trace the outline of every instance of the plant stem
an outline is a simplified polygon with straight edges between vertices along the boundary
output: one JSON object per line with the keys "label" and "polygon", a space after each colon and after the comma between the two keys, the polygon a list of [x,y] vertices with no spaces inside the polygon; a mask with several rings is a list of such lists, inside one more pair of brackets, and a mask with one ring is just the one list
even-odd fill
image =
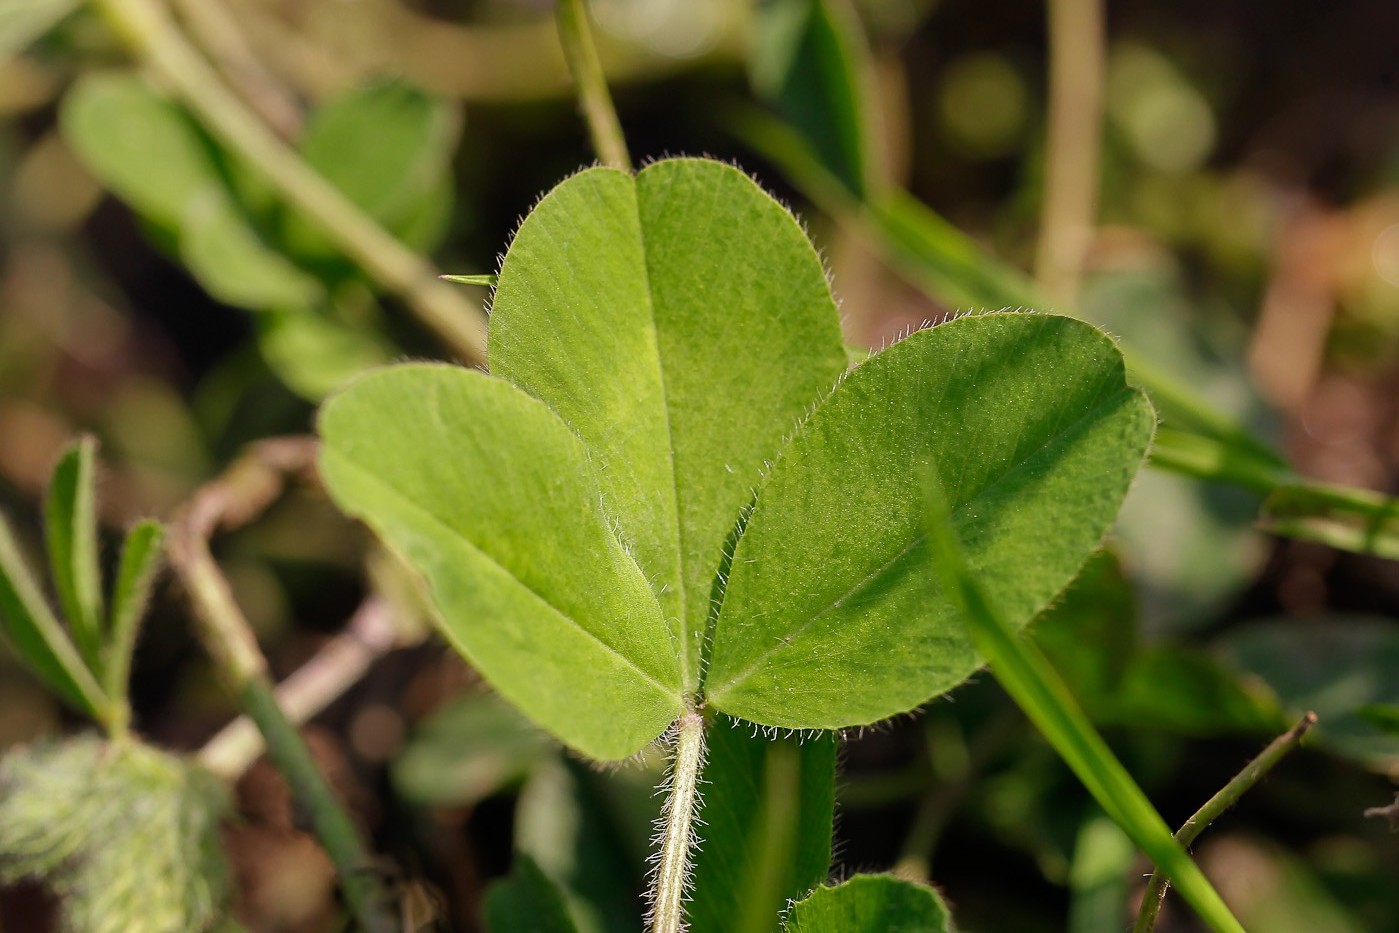
{"label": "plant stem", "polygon": [[260,442],[221,476],[200,489],[171,525],[169,556],[193,603],[201,639],[237,696],[241,706],[262,732],[273,760],[312,819],[313,828],[338,871],[347,904],[359,927],[371,933],[389,933],[396,928],[389,911],[390,899],[373,870],[370,853],[360,839],[352,821],[317,768],[301,736],[277,704],[265,661],[248,623],[237,606],[228,583],[209,552],[209,540],[215,531],[247,522],[281,493],[286,474],[309,470],[314,462],[315,442],[300,437]]}
{"label": "plant stem", "polygon": [[[1317,721],[1316,713],[1308,712],[1293,728],[1272,742],[1219,791],[1206,802],[1174,835],[1182,846],[1189,846],[1218,816],[1231,807],[1289,752],[1298,746],[1301,739]],[[1158,867],[1149,880],[1133,933],[1148,933],[1153,930],[1170,881]]]}
{"label": "plant stem", "polygon": [[595,152],[604,164],[630,170],[631,162],[623,133],[609,93],[604,72],[596,50],[583,0],[557,0],[556,15],[558,30],[568,64],[576,83],[579,100]]}
{"label": "plant stem", "polygon": [[359,927],[369,933],[392,933],[398,929],[389,909],[390,900],[380,882],[376,868],[353,823],[319,769],[300,733],[278,705],[271,682],[264,674],[248,679],[240,693],[240,703],[263,735],[271,758],[305,808],[318,838],[338,871],[346,902]]}
{"label": "plant stem", "polygon": [[[338,636],[324,646],[305,664],[275,687],[277,704],[293,724],[299,725],[313,718],[358,681],[373,662],[395,646],[395,630],[388,605],[380,598],[371,596],[363,602]],[[255,722],[248,716],[241,716],[228,724],[199,750],[198,761],[208,770],[231,782],[241,776],[266,747]]]}
{"label": "plant stem", "polygon": [[299,158],[226,87],[210,64],[189,44],[158,0],[93,0],[126,43],[161,80],[169,85],[213,135],[261,172],[287,202],[311,217],[344,253],[387,290],[399,296],[416,317],[465,362],[477,364],[485,361],[486,326],[483,313],[462,298],[459,292],[436,278],[436,270],[426,260],[399,242]]}
{"label": "plant stem", "polygon": [[1050,0],[1047,5],[1050,61],[1048,126],[1044,188],[1038,245],[1035,263],[1035,277],[1046,293],[1067,306],[1076,306],[1080,276],[1091,241],[1096,211],[1105,55],[1103,0]]}
{"label": "plant stem", "polygon": [[675,748],[669,793],[663,809],[659,856],[654,885],[651,924],[652,933],[678,933],[685,929],[684,901],[689,879],[689,856],[694,844],[694,818],[699,807],[698,782],[704,759],[704,718],[698,711],[687,710],[675,724]]}

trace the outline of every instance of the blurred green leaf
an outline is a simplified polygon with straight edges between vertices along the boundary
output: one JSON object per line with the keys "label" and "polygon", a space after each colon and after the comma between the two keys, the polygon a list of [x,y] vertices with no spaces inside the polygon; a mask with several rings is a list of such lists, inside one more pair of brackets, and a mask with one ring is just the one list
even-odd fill
{"label": "blurred green leaf", "polygon": [[320,414],[320,469],[329,493],[343,510],[368,522],[400,555],[427,578],[449,639],[506,697],[567,744],[592,757],[611,761],[630,756],[659,736],[680,712],[683,686],[674,644],[646,577],[612,531],[593,464],[583,444],[547,406],[504,381],[459,367],[419,364],[381,370],[359,380],[327,402]]}
{"label": "blurred green leaf", "polygon": [[1369,724],[1393,736],[1399,737],[1399,704],[1370,704],[1356,709],[1356,715]]}
{"label": "blurred green leaf", "polygon": [[1078,833],[1069,875],[1071,900],[1067,933],[1100,933],[1111,930],[1122,930],[1126,925],[1131,871],[1137,856],[1136,848],[1129,836],[1110,819],[1099,812],[1085,820]]}
{"label": "blurred green leaf", "polygon": [[830,868],[835,768],[835,738],[829,732],[807,740],[792,738],[769,740],[754,733],[750,724],[717,722],[708,729],[708,753],[703,778],[707,793],[700,815],[699,846],[692,863],[692,895],[686,911],[692,933],[769,933],[790,902],[798,899],[826,880]]}
{"label": "blurred green leaf", "polygon": [[98,546],[98,534],[95,495],[95,438],[82,437],[67,448],[53,470],[45,503],[45,521],[51,573],[58,599],[80,653],[88,669],[101,678],[102,648],[106,634]]}
{"label": "blurred green leaf", "polygon": [[[450,161],[457,144],[460,120],[453,106],[402,83],[382,83],[352,90],[315,109],[307,123],[298,149],[308,165],[407,245],[422,251],[434,246],[451,213]],[[284,227],[284,239],[292,254],[319,261],[340,257],[341,249],[321,231],[319,226],[295,213],[288,213]]]}
{"label": "blurred green leaf", "polygon": [[495,694],[485,693],[459,697],[421,723],[393,765],[394,785],[405,798],[426,806],[471,806],[523,780],[540,760],[553,754],[551,740]]}
{"label": "blurred green leaf", "polygon": [[517,803],[515,821],[517,850],[532,857],[543,872],[564,891],[570,914],[580,933],[631,933],[642,929],[637,893],[641,889],[653,822],[659,816],[659,799],[653,790],[660,774],[652,770],[629,769],[612,773],[606,781],[575,762],[553,757],[534,770]]}
{"label": "blurred green leaf", "polygon": [[180,255],[189,270],[211,296],[223,303],[256,311],[283,308],[307,312],[324,297],[324,289],[316,279],[300,269],[264,240],[239,207],[221,189],[211,189],[188,202],[180,219]]}
{"label": "blurred green leaf", "polygon": [[1117,557],[1111,550],[1104,550],[1090,558],[1074,581],[1058,600],[1035,620],[1030,631],[1035,642],[1072,688],[1075,696],[1093,718],[1098,719],[1110,708],[1137,646],[1136,608],[1134,596]]}
{"label": "blurred green leaf", "polygon": [[952,929],[950,914],[935,889],[887,875],[860,874],[837,886],[819,888],[807,897],[794,904],[784,929],[785,933],[944,933]]}
{"label": "blurred green leaf", "polygon": [[204,133],[182,108],[152,90],[149,85],[133,72],[88,72],[76,81],[62,100],[59,120],[66,139],[90,170],[109,188],[136,211],[167,230],[180,230],[190,203],[202,198],[222,200],[227,196],[215,148]]}
{"label": "blurred green leaf", "polygon": [[1051,744],[1108,815],[1141,847],[1198,913],[1215,931],[1239,931],[1243,929],[1198,867],[1175,839],[1167,825],[1079,708],[1065,683],[1035,645],[1019,636],[1015,627],[997,606],[965,560],[941,481],[931,472],[925,473],[929,548],[926,556],[969,630],[973,640],[999,682]]}
{"label": "blurred green leaf", "polygon": [[705,693],[710,706],[741,719],[789,728],[835,728],[870,723],[910,709],[962,681],[981,663],[950,596],[926,571],[928,545],[920,472],[938,470],[955,500],[957,530],[979,575],[1019,628],[1064,589],[1104,538],[1149,443],[1155,420],[1144,395],[1126,385],[1121,358],[1108,338],[1082,322],[1050,315],[991,314],[965,317],[915,334],[860,364],[804,421],[768,474],[738,545],[718,619]]}
{"label": "blurred green leaf", "polygon": [[823,164],[848,190],[862,197],[870,190],[871,161],[864,89],[867,50],[858,18],[844,0],[764,0],[760,2],[748,54],[750,78],[755,92],[807,139]]}
{"label": "blurred green leaf", "polygon": [[41,36],[79,6],[81,0],[6,0],[0,7],[0,62],[21,51],[32,42]]}
{"label": "blurred green leaf", "polygon": [[292,391],[311,401],[320,401],[355,376],[391,361],[396,352],[372,330],[351,328],[327,316],[291,309],[278,309],[259,314],[257,320],[259,347],[268,364]]}
{"label": "blurred green leaf", "polygon": [[1157,647],[1133,657],[1115,699],[1105,714],[1105,720],[1127,726],[1169,730],[1193,736],[1208,736],[1231,732],[1273,732],[1286,728],[1288,720],[1272,695],[1240,678],[1235,671],[1203,652],[1183,647]]}
{"label": "blurred green leaf", "polygon": [[577,933],[577,928],[570,915],[563,894],[528,855],[517,853],[509,877],[490,886],[486,893],[485,912],[487,929],[496,933]]}
{"label": "blurred green leaf", "polygon": [[156,520],[145,520],[136,524],[127,535],[124,541],[113,591],[108,645],[106,649],[105,682],[109,696],[127,696],[130,665],[149,594],[159,567],[165,534],[165,528]]}
{"label": "blurred green leaf", "polygon": [[1382,771],[1399,764],[1399,737],[1371,723],[1361,711],[1369,707],[1399,705],[1399,628],[1391,618],[1334,615],[1299,619],[1276,619],[1256,622],[1228,633],[1216,642],[1216,649],[1229,661],[1266,682],[1293,714],[1314,710],[1319,720],[1311,735],[1335,752]]}
{"label": "blurred green leaf", "polygon": [[0,516],[0,622],[7,638],[19,656],[37,676],[74,708],[95,718],[101,718],[108,703],[98,683],[50,609],[23,558],[8,523]]}

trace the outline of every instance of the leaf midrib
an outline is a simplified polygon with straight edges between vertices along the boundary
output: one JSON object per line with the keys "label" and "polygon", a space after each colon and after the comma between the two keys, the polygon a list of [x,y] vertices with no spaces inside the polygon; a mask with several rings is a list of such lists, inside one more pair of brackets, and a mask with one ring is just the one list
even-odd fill
{"label": "leaf midrib", "polygon": [[[893,556],[860,580],[839,597],[829,603],[767,649],[737,674],[714,689],[707,689],[706,694],[711,697],[743,683],[772,656],[800,637],[816,623],[855,594],[864,589],[928,538],[925,532],[914,537]],[[1110,406],[1124,395],[1134,395],[1134,390],[1129,386],[1124,386],[1122,391],[1114,393],[1088,410],[1071,424],[1055,433],[1045,442],[1029,452],[1003,473],[984,485],[951,512],[949,518],[954,527],[960,527],[959,519],[966,507],[996,488],[1023,468],[1030,461],[1066,436],[1074,433],[1093,416]]]}
{"label": "leaf midrib", "polygon": [[[670,489],[674,511],[677,579],[676,584],[679,609],[679,655],[682,690],[691,690],[689,643],[691,639],[687,592],[685,537],[680,485],[675,456],[676,444],[670,404],[665,362],[661,350],[651,271],[651,256],[640,208],[640,174],[631,179],[631,203],[635,218],[642,258],[643,291],[646,297],[649,336],[653,345],[660,395],[659,399],[664,417],[666,434],[666,451],[670,474]],[[664,605],[661,609],[664,622]]]}
{"label": "leaf midrib", "polygon": [[656,687],[666,696],[680,702],[683,698],[683,682],[680,690],[672,689],[641,668],[625,654],[605,641],[555,604],[459,531],[444,521],[429,509],[420,505],[396,487],[382,480],[374,473],[333,448],[327,448],[326,453],[376,488],[409,508],[413,513],[426,519],[427,523],[444,531],[453,539],[460,540],[467,549],[483,558],[555,615],[595,642],[608,653],[614,655],[643,679]]}

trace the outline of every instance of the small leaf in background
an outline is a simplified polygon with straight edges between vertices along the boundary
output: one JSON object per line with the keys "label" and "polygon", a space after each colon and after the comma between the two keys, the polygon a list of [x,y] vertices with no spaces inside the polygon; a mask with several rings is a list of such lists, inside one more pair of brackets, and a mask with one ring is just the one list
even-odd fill
{"label": "small leaf in background", "polygon": [[[460,115],[452,106],[405,84],[383,83],[352,90],[318,107],[308,120],[298,149],[306,163],[368,214],[412,248],[426,250],[434,246],[451,214],[450,161],[459,139]],[[293,254],[314,261],[336,260],[344,253],[312,222],[289,210],[282,235]]]}
{"label": "small leaf in background", "polygon": [[96,440],[85,436],[68,447],[53,470],[45,503],[45,521],[51,573],[58,599],[80,653],[90,670],[101,675],[101,646],[106,639],[95,498],[95,460]]}
{"label": "small leaf in background", "polygon": [[486,894],[485,911],[487,929],[493,933],[577,933],[577,928],[570,915],[562,893],[527,854],[516,853],[509,877],[490,886]]}
{"label": "small leaf in background", "polygon": [[124,540],[112,595],[110,626],[105,661],[105,681],[109,695],[124,696],[128,688],[127,682],[131,661],[150,591],[160,565],[165,529],[158,521],[144,520],[134,526]]}
{"label": "small leaf in background", "polygon": [[0,516],[0,623],[7,639],[30,670],[74,708],[90,716],[98,717],[106,706],[106,700],[94,676],[53,614],[22,556],[8,523]]}
{"label": "small leaf in background", "polygon": [[659,770],[630,768],[612,773],[607,780],[579,763],[555,756],[535,769],[520,795],[515,812],[516,850],[529,856],[564,893],[571,917],[581,933],[639,933],[642,926],[637,894],[642,888],[654,822],[659,814],[660,802],[654,789],[661,775]]}
{"label": "small leaf in background", "polygon": [[259,347],[268,364],[291,390],[311,401],[319,401],[357,375],[389,362],[396,352],[372,330],[352,328],[323,315],[292,309],[266,311],[257,317]]}
{"label": "small leaf in background", "polygon": [[693,887],[686,913],[692,933],[770,933],[786,906],[826,880],[830,868],[835,769],[835,738],[829,732],[810,739],[789,738],[773,740],[754,734],[750,724],[718,721],[707,730],[708,754],[703,776],[705,800],[698,831],[699,846],[692,863]]}
{"label": "small leaf in background", "polygon": [[63,98],[59,119],[66,139],[91,171],[108,187],[136,211],[166,230],[179,230],[189,205],[200,197],[225,197],[225,188],[216,151],[209,140],[182,108],[153,91],[146,82],[132,72],[89,73],[78,79]]}
{"label": "small leaf in background", "polygon": [[738,718],[789,728],[835,728],[868,723],[908,710],[964,680],[980,662],[957,610],[927,571],[927,539],[922,471],[936,469],[954,501],[958,534],[980,579],[1019,627],[1064,589],[1104,538],[1155,429],[1151,405],[1124,381],[1121,357],[1108,338],[1082,322],[1048,315],[993,314],[967,317],[915,334],[858,366],[800,427],[765,480],[736,552],[716,629],[706,689],[709,705]]}
{"label": "small leaf in background", "polygon": [[768,0],[759,4],[747,64],[754,91],[807,140],[822,165],[860,198],[869,192],[871,171],[869,115],[864,108],[867,49],[857,16],[843,0]]}
{"label": "small leaf in background", "polygon": [[407,799],[425,806],[471,806],[524,780],[536,763],[554,754],[551,740],[495,694],[470,694],[456,699],[417,726],[411,738],[393,764],[393,782],[400,793]]}
{"label": "small leaf in background", "polygon": [[660,735],[681,710],[682,682],[673,642],[648,581],[612,531],[594,466],[583,445],[545,405],[504,382],[475,371],[444,365],[407,365],[379,371],[358,380],[322,407],[320,469],[328,490],[340,508],[370,524],[428,582],[448,637],[500,693],[569,745],[595,758],[614,760],[630,756]]}
{"label": "small leaf in background", "polygon": [[1071,900],[1067,933],[1100,933],[1104,931],[1125,929],[1128,921],[1128,902],[1131,871],[1137,858],[1136,846],[1124,831],[1099,811],[1084,821],[1079,828],[1069,874]]}
{"label": "small leaf in background", "polygon": [[1093,718],[1100,719],[1111,710],[1124,675],[1137,648],[1137,613],[1134,595],[1117,556],[1110,550],[1103,550],[1089,560],[1072,584],[1053,605],[1035,620],[1030,631],[1033,639],[1073,689],[1075,696]]}
{"label": "small leaf in background", "polygon": [[1332,751],[1384,772],[1399,764],[1399,737],[1373,724],[1361,710],[1378,705],[1399,706],[1399,629],[1390,618],[1334,615],[1309,618],[1261,620],[1227,633],[1214,644],[1220,655],[1240,669],[1257,676],[1271,688],[1291,712],[1314,710],[1319,718],[1312,735]]}
{"label": "small leaf in background", "polygon": [[7,0],[0,8],[0,62],[21,51],[32,42],[41,36],[79,6],[82,0]]}
{"label": "small leaf in background", "polygon": [[784,931],[788,933],[945,933],[953,928],[947,907],[934,889],[891,876],[860,874],[837,886],[820,888],[793,906]]}
{"label": "small leaf in background", "polygon": [[180,218],[180,257],[210,295],[222,303],[255,311],[282,307],[307,311],[324,297],[324,289],[316,279],[296,266],[263,239],[239,206],[221,189],[212,189],[188,201]]}
{"label": "small leaf in background", "polygon": [[711,160],[675,159],[654,163],[635,176],[612,169],[593,169],[574,176],[546,195],[522,225],[504,260],[491,308],[490,370],[548,404],[583,440],[600,469],[608,511],[618,521],[638,562],[656,588],[680,649],[685,688],[698,685],[700,652],[722,548],[758,484],[764,462],[846,367],[837,311],[818,255],[794,217],[738,169]]}
{"label": "small leaf in background", "polygon": [[1130,726],[1171,731],[1191,736],[1209,736],[1230,733],[1273,733],[1286,729],[1290,721],[1267,688],[1240,677],[1237,671],[1201,650],[1180,646],[1160,646],[1143,651],[1132,659],[1110,708],[1105,711],[1104,721]]}
{"label": "small leaf in background", "polygon": [[152,933],[184,933],[209,929],[226,913],[230,877],[220,845],[219,822],[229,805],[226,789],[216,778],[181,759],[136,742],[114,745],[89,736],[11,751],[0,762],[0,878],[9,884],[24,879],[42,881],[60,896],[64,929],[85,933],[138,929]]}

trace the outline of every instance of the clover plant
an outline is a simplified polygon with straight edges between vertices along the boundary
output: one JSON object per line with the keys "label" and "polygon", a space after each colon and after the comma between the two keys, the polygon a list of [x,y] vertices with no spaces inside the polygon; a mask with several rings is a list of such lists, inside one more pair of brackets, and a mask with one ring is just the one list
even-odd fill
{"label": "clover plant", "polygon": [[577,753],[606,762],[630,757],[671,729],[677,745],[653,903],[656,929],[677,929],[705,727],[718,714],[785,730],[827,730],[869,724],[909,710],[964,680],[980,663],[956,609],[928,569],[924,488],[930,470],[947,494],[957,536],[984,589],[1021,626],[1065,587],[1105,536],[1153,435],[1154,414],[1144,395],[1126,383],[1121,356],[1110,339],[1082,322],[1045,314],[983,312],[918,331],[851,369],[841,338],[838,314],[820,259],[793,216],[736,168],[709,160],[672,158],[635,173],[602,167],[580,172],[546,195],[522,224],[501,266],[490,322],[489,374],[449,365],[406,364],[367,374],[327,402],[320,417],[322,475],[334,500],[367,523],[427,580],[448,638],[504,696]]}

